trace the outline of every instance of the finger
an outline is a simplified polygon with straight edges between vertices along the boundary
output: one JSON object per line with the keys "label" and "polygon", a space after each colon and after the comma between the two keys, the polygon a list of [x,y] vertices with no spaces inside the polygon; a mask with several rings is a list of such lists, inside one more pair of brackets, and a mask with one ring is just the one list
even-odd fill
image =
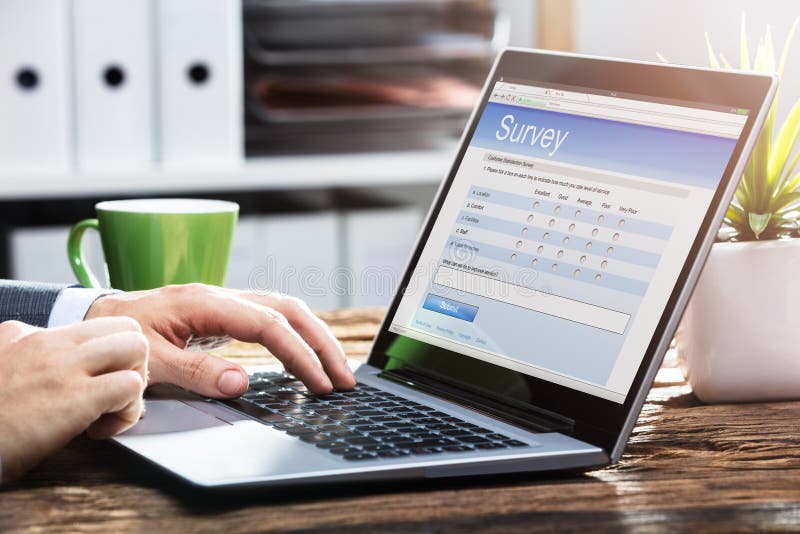
{"label": "finger", "polygon": [[93,377],[87,390],[95,412],[100,415],[96,420],[87,430],[87,434],[94,439],[102,439],[118,434],[136,423],[142,415],[143,405],[142,397],[144,389],[144,382],[138,371],[124,370]]}
{"label": "finger", "polygon": [[283,315],[272,309],[240,298],[232,294],[218,293],[208,296],[202,303],[203,308],[195,307],[191,319],[195,332],[201,335],[229,335],[241,341],[260,343],[281,361],[287,370],[305,383],[313,392],[322,394],[330,392],[333,388],[332,383],[321,367],[313,350],[292,327]]}
{"label": "finger", "polygon": [[210,397],[230,398],[240,396],[246,391],[248,384],[248,377],[244,370],[239,366],[223,359],[201,352],[191,352],[178,348],[162,338],[155,338],[152,344],[151,377],[153,383],[166,382],[175,384],[199,394]]}
{"label": "finger", "polygon": [[82,343],[90,339],[104,336],[120,332],[141,332],[141,327],[137,321],[129,317],[119,316],[110,316],[87,320],[71,325],[49,329],[49,331],[59,331],[72,340],[77,343]]}
{"label": "finger", "polygon": [[136,370],[146,381],[149,350],[149,342],[143,333],[132,331],[124,331],[91,339],[79,346],[75,356],[91,377],[120,370]]}
{"label": "finger", "polygon": [[291,325],[315,352],[335,387],[339,389],[351,389],[355,387],[356,381],[347,363],[347,359],[340,343],[332,333],[328,326],[312,312],[302,300],[282,295],[258,295],[250,293],[242,293],[241,298],[276,309],[285,316]]}

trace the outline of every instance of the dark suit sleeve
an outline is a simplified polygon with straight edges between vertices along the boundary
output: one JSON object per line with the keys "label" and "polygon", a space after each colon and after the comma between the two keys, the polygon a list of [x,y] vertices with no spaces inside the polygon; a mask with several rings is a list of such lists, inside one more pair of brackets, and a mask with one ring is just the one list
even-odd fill
{"label": "dark suit sleeve", "polygon": [[0,280],[0,321],[15,320],[27,323],[34,326],[46,327],[51,310],[61,290],[68,286],[62,285]]}

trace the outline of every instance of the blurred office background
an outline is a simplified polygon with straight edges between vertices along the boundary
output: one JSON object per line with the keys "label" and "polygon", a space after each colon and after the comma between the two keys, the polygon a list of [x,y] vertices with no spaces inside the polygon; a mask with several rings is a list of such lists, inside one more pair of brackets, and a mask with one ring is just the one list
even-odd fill
{"label": "blurred office background", "polygon": [[[652,60],[658,51],[675,63],[707,65],[703,32],[708,31],[717,49],[737,59],[740,15],[746,11],[753,42],[769,23],[777,42],[781,44],[800,8],[791,0],[674,0],[670,2],[607,0],[4,0],[0,5],[0,277],[73,283],[64,249],[70,223],[92,216],[96,200],[162,196],[224,198],[240,202],[242,211],[233,248],[227,284],[231,287],[288,292],[307,299],[314,309],[388,304],[436,188],[448,169],[461,131],[496,53],[507,44]],[[102,272],[102,249],[95,235],[84,250],[96,272]],[[800,69],[788,68],[783,93],[798,96]],[[790,98],[785,98],[778,115],[785,116]]]}

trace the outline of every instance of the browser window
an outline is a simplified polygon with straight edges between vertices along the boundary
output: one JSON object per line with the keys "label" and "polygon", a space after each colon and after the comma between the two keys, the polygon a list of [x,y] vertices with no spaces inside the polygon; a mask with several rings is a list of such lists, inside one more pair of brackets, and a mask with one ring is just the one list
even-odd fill
{"label": "browser window", "polygon": [[747,119],[747,110],[558,86],[544,87],[513,80],[496,82],[390,326],[392,332],[617,402],[623,402]]}

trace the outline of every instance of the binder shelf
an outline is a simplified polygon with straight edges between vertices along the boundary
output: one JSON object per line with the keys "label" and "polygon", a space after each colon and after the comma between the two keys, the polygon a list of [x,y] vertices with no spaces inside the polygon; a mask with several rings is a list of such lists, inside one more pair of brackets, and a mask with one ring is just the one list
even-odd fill
{"label": "binder shelf", "polygon": [[436,147],[423,150],[281,156],[249,158],[238,167],[183,170],[161,169],[134,171],[84,171],[71,173],[16,171],[0,170],[0,200],[113,197],[140,195],[169,195],[248,191],[293,190],[316,188],[377,187],[393,185],[436,184],[445,176],[455,151],[455,143],[446,143]]}

